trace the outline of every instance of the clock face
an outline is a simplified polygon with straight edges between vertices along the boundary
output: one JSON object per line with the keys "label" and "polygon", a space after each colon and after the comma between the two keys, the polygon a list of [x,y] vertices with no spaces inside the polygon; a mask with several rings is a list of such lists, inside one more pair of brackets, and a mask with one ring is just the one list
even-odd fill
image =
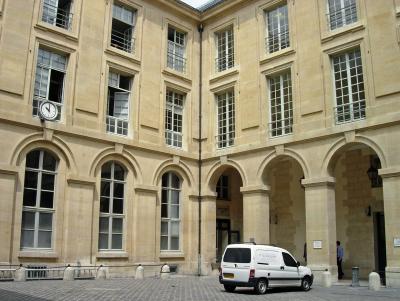
{"label": "clock face", "polygon": [[41,117],[45,119],[50,121],[55,120],[58,114],[58,109],[56,105],[50,102],[46,101],[42,102],[39,109]]}

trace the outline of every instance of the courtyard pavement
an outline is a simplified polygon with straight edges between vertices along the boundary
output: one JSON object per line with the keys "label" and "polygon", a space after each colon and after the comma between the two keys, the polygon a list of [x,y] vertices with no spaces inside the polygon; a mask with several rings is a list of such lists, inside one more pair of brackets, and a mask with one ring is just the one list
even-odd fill
{"label": "courtyard pavement", "polygon": [[296,289],[269,289],[266,295],[255,295],[251,289],[238,289],[233,293],[225,292],[216,277],[181,277],[177,276],[166,280],[150,278],[142,280],[127,279],[62,281],[53,280],[18,282],[0,282],[0,301],[17,300],[41,301],[50,300],[82,300],[86,301],[115,300],[134,300],[155,301],[166,300],[171,301],[186,300],[193,301],[254,300],[324,300],[328,301],[333,300],[345,301],[350,300],[360,300],[364,301],[375,300],[400,300],[400,289],[383,288],[378,292],[369,291],[367,287],[351,287],[346,285],[334,286],[327,288],[315,286],[308,292],[303,292]]}

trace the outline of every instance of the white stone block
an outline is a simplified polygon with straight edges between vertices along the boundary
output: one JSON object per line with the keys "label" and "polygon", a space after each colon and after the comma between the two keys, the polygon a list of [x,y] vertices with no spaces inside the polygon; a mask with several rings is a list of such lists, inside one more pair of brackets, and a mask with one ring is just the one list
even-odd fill
{"label": "white stone block", "polygon": [[162,266],[161,271],[161,276],[160,274],[161,279],[168,279],[170,276],[170,267],[166,264]]}
{"label": "white stone block", "polygon": [[98,270],[96,275],[96,279],[99,280],[103,280],[108,279],[108,271],[106,267],[101,266]]}
{"label": "white stone block", "polygon": [[332,280],[331,273],[328,271],[326,271],[322,273],[322,286],[325,287],[331,287],[332,285]]}
{"label": "white stone block", "polygon": [[381,283],[379,274],[375,272],[371,272],[369,275],[369,290],[377,291],[380,290],[381,287]]}
{"label": "white stone block", "polygon": [[74,277],[75,269],[69,266],[64,270],[64,275],[63,280],[70,281],[74,280]]}
{"label": "white stone block", "polygon": [[136,270],[135,279],[144,279],[144,270],[143,266],[139,265]]}
{"label": "white stone block", "polygon": [[26,281],[26,270],[25,268],[21,266],[20,268],[15,271],[15,276],[14,281],[20,282],[22,281]]}

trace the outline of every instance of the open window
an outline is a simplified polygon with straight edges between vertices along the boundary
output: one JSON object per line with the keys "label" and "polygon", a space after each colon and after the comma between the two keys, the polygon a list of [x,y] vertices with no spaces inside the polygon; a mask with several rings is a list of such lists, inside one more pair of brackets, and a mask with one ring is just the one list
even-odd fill
{"label": "open window", "polygon": [[42,21],[53,25],[59,27],[69,30],[71,29],[72,21],[72,0],[43,0],[43,6]]}
{"label": "open window", "polygon": [[168,28],[168,43],[167,62],[167,66],[170,68],[183,73],[186,71],[186,61],[185,54],[186,34],[170,26]]}
{"label": "open window", "polygon": [[134,38],[133,38],[136,19],[136,11],[133,9],[117,2],[116,1],[113,5],[112,21],[111,36],[111,46],[119,49],[129,53],[134,53]]}

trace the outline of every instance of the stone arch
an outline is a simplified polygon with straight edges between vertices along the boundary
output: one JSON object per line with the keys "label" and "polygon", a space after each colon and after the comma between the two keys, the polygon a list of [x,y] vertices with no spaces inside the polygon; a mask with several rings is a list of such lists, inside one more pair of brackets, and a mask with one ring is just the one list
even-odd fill
{"label": "stone arch", "polygon": [[257,178],[260,182],[259,184],[265,185],[268,183],[263,183],[263,176],[269,165],[274,161],[279,158],[284,157],[289,157],[293,159],[299,164],[303,171],[304,175],[305,178],[309,177],[310,173],[309,168],[306,162],[302,156],[295,151],[290,149],[285,148],[283,152],[284,153],[279,154],[275,151],[272,152],[265,157],[260,166],[257,172]]}
{"label": "stone arch", "polygon": [[225,169],[230,167],[237,171],[242,181],[242,186],[247,186],[248,181],[245,173],[243,167],[242,169],[241,165],[236,162],[232,160],[228,160],[225,163],[217,162],[212,166],[207,174],[206,181],[208,190],[207,193],[213,195],[215,190],[214,188],[220,176],[223,172]]}
{"label": "stone arch", "polygon": [[382,168],[387,168],[387,162],[385,154],[381,148],[374,141],[367,137],[359,135],[355,137],[354,141],[349,142],[348,143],[344,137],[337,140],[331,147],[326,154],[322,163],[321,170],[322,175],[332,176],[333,172],[333,168],[338,159],[340,155],[341,151],[353,145],[361,144],[367,146],[373,150],[380,159]]}
{"label": "stone arch", "polygon": [[62,140],[56,136],[53,136],[51,140],[45,140],[42,133],[36,133],[26,137],[20,141],[14,149],[13,154],[10,161],[10,165],[15,166],[20,165],[23,158],[25,158],[26,154],[32,150],[40,148],[48,150],[54,154],[58,159],[63,159],[65,162],[68,169],[71,174],[76,174],[77,170],[75,160],[71,150]]}
{"label": "stone arch", "polygon": [[134,157],[128,152],[124,150],[122,153],[115,152],[114,146],[109,148],[105,149],[98,153],[92,163],[89,170],[89,176],[95,177],[98,172],[103,164],[108,161],[113,160],[119,162],[128,169],[132,171],[136,182],[140,184],[142,183],[142,176],[141,171],[139,165]]}
{"label": "stone arch", "polygon": [[191,183],[194,183],[194,178],[192,173],[189,167],[184,163],[180,161],[179,163],[175,163],[174,164],[173,159],[169,159],[160,164],[154,173],[152,179],[152,185],[157,186],[161,179],[162,175],[166,172],[171,171],[176,173],[179,178],[183,181],[187,183],[188,188],[193,188]]}

